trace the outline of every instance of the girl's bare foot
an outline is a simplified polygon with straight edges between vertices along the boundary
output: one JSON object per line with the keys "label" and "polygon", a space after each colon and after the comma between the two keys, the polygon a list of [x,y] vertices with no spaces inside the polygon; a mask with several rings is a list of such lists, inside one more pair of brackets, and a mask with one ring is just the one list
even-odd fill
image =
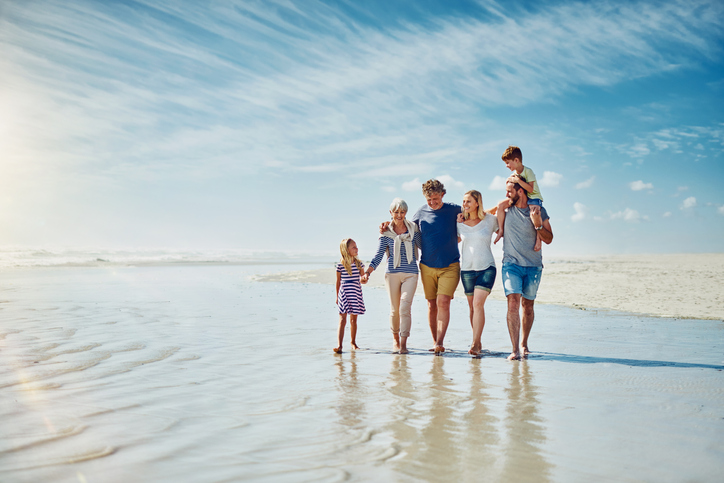
{"label": "girl's bare foot", "polygon": [[514,351],[508,356],[507,360],[519,360],[520,358],[520,354],[518,351]]}
{"label": "girl's bare foot", "polygon": [[353,342],[352,344],[351,342],[351,346],[353,350],[358,350],[360,349],[358,345],[357,344]]}
{"label": "girl's bare foot", "polygon": [[337,347],[333,349],[334,353],[342,353],[342,347],[340,346],[341,347]]}

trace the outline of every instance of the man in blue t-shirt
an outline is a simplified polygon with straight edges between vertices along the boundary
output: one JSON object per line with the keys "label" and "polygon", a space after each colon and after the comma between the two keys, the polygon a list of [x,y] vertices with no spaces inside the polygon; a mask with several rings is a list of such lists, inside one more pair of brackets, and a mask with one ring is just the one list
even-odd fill
{"label": "man in blue t-shirt", "polygon": [[457,217],[462,207],[453,203],[444,203],[442,199],[446,192],[443,184],[437,180],[429,180],[421,187],[427,203],[416,212],[411,220],[419,226],[422,242],[421,247],[420,274],[428,307],[428,317],[431,332],[435,345],[433,350],[437,353],[444,352],[444,338],[449,324],[450,314],[450,304],[460,278],[460,259],[457,240]]}
{"label": "man in blue t-shirt", "polygon": [[[541,277],[543,267],[542,252],[534,250],[537,236],[548,245],[554,239],[546,208],[528,204],[527,192],[517,183],[508,179],[506,186],[506,201],[499,204],[498,209],[506,209],[504,232],[502,275],[505,294],[508,302],[507,313],[507,322],[512,345],[512,352],[508,358],[509,360],[518,359],[529,354],[528,339],[534,320],[534,303]],[[521,303],[523,308],[522,327],[520,313]]]}

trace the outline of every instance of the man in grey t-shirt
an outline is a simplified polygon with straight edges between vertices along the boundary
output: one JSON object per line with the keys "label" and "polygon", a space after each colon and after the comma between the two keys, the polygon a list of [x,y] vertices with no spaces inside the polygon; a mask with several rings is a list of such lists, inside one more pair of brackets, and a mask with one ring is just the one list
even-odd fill
{"label": "man in grey t-shirt", "polygon": [[[540,281],[543,266],[541,251],[534,251],[537,233],[546,244],[550,244],[553,238],[553,234],[545,208],[533,205],[529,208],[527,194],[523,188],[509,179],[506,185],[506,200],[500,204],[498,209],[506,209],[504,232],[502,275],[505,294],[508,302],[507,322],[513,350],[508,359],[513,360],[529,354],[528,339],[534,320],[534,302]],[[522,303],[523,308],[522,325],[522,340],[520,336],[521,326],[520,308]]]}

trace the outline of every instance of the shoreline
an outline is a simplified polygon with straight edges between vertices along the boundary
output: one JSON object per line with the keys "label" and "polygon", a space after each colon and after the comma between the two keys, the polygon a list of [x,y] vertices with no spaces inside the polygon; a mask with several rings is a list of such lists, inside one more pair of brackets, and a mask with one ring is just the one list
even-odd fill
{"label": "shoreline", "polygon": [[[623,255],[554,258],[544,260],[543,276],[536,301],[540,303],[559,305],[582,310],[611,310],[660,317],[713,320],[724,320],[724,254],[705,254]],[[334,268],[325,269],[287,272],[254,277],[259,282],[293,282],[335,284]],[[500,278],[501,260],[495,259],[498,272],[490,299],[505,301]],[[372,275],[366,287],[384,287],[384,270],[381,265]],[[461,283],[456,292],[456,297],[464,298]],[[422,285],[418,284],[416,296],[422,296]]]}

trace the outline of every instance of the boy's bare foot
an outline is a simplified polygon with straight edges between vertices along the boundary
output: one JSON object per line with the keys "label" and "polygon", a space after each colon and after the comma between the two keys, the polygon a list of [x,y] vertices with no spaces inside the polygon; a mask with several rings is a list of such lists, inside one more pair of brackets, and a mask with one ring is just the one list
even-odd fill
{"label": "boy's bare foot", "polygon": [[351,346],[353,350],[358,350],[360,349],[358,345],[355,343],[351,343]]}
{"label": "boy's bare foot", "polygon": [[507,360],[519,360],[520,358],[520,354],[518,351],[514,351],[508,356]]}
{"label": "boy's bare foot", "polygon": [[433,349],[436,354],[442,353],[445,352],[445,348],[441,345],[436,345],[434,349]]}
{"label": "boy's bare foot", "polygon": [[540,251],[542,246],[540,238],[536,238],[536,241],[534,247],[534,251]]}
{"label": "boy's bare foot", "polygon": [[341,347],[337,347],[333,349],[334,353],[342,353],[342,347],[340,346]]}

